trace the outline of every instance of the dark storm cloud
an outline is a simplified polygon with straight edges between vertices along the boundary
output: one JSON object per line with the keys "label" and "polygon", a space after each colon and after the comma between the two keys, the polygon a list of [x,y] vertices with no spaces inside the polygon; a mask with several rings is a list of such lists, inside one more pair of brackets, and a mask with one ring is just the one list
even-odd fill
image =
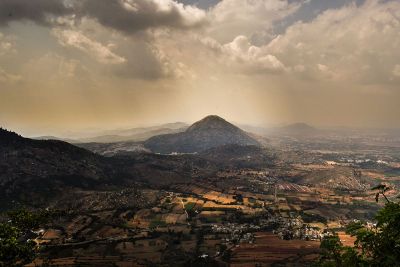
{"label": "dark storm cloud", "polygon": [[81,8],[83,15],[97,19],[102,25],[127,33],[132,33],[150,28],[163,27],[179,28],[183,29],[201,26],[204,22],[205,18],[205,14],[202,10],[189,6],[185,6],[174,1],[168,1],[162,2],[158,1],[144,0],[121,1],[115,0],[87,0],[82,3]]}
{"label": "dark storm cloud", "polygon": [[63,1],[55,0],[0,0],[0,25],[5,25],[12,21],[23,20],[30,20],[35,22],[39,24],[49,24],[49,16],[62,16],[67,15],[72,13],[72,8],[65,5]]}
{"label": "dark storm cloud", "polygon": [[165,27],[184,29],[199,27],[205,22],[205,12],[201,9],[173,1],[139,0],[85,0],[81,1],[71,0],[67,1],[57,0],[0,0],[0,25],[5,25],[12,21],[25,20],[29,20],[41,24],[51,24],[57,21],[49,19],[72,14],[74,14],[76,19],[87,17],[94,19],[104,26],[126,33],[133,33],[150,28]]}

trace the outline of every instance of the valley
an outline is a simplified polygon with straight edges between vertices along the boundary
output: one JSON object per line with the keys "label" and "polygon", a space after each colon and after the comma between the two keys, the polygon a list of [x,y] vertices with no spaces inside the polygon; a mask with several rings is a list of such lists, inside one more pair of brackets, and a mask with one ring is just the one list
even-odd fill
{"label": "valley", "polygon": [[[181,133],[153,138],[149,142],[85,143],[78,148],[60,141],[33,140],[2,130],[1,163],[1,189],[6,197],[2,203],[2,210],[24,206],[33,209],[44,208],[56,214],[50,222],[37,229],[35,240],[43,250],[30,266],[45,264],[56,266],[307,266],[319,257],[319,246],[322,239],[333,231],[338,231],[343,242],[354,242],[344,231],[345,226],[358,219],[374,224],[374,214],[384,204],[375,200],[375,191],[370,189],[381,182],[389,186],[388,197],[393,198],[397,195],[400,184],[400,151],[397,139],[391,136],[379,138],[375,135],[344,135],[315,132],[307,128],[300,131],[270,134],[253,139],[252,135],[219,118],[208,117],[189,128],[190,139]],[[174,147],[186,147],[191,149],[173,151]]]}

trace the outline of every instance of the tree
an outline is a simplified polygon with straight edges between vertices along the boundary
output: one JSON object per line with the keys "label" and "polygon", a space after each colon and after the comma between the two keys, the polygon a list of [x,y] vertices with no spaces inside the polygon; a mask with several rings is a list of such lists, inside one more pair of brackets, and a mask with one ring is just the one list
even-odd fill
{"label": "tree", "polygon": [[386,195],[384,194],[391,189],[391,188],[386,185],[382,184],[380,184],[376,186],[370,189],[373,190],[379,190],[376,194],[375,199],[377,203],[379,200],[379,196],[382,195],[388,203],[389,202],[390,202]]}
{"label": "tree", "polygon": [[16,266],[31,262],[34,258],[35,252],[35,243],[30,240],[20,240],[22,233],[18,228],[8,223],[0,223],[0,266]]}
{"label": "tree", "polygon": [[336,233],[323,239],[320,246],[321,250],[321,254],[319,264],[316,266],[327,267],[359,267],[368,266],[370,265],[365,265],[366,263],[358,254],[356,250],[350,247],[344,247]]}
{"label": "tree", "polygon": [[32,230],[39,227],[40,224],[44,223],[47,216],[46,212],[33,213],[22,209],[20,210],[14,211],[7,213],[8,221],[0,223],[0,266],[21,266],[32,261],[35,257],[38,250],[35,242],[31,238],[33,234]]}
{"label": "tree", "polygon": [[350,224],[347,228],[346,232],[351,235],[356,237],[355,248],[343,246],[339,238],[335,235],[327,237],[321,242],[321,255],[319,263],[320,266],[333,266],[337,267],[354,266],[378,266],[382,267],[389,266],[399,266],[400,260],[400,204],[389,200],[385,194],[388,190],[386,186],[382,185],[374,188],[379,191],[376,198],[378,199],[380,194],[385,198],[386,202],[385,206],[376,214],[376,226],[367,225],[361,222],[357,222]]}

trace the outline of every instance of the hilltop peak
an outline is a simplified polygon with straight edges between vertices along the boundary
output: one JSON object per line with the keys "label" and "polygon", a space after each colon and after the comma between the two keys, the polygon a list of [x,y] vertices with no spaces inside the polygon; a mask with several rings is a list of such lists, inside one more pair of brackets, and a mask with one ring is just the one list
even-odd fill
{"label": "hilltop peak", "polygon": [[0,143],[7,144],[13,142],[19,141],[25,139],[16,133],[5,129],[0,127]]}
{"label": "hilltop peak", "polygon": [[205,117],[201,120],[199,121],[225,121],[226,123],[226,120],[225,120],[221,117],[217,115],[209,115]]}
{"label": "hilltop peak", "polygon": [[210,115],[193,124],[184,132],[176,134],[165,135],[161,135],[150,138],[145,142],[145,146],[154,152],[161,153],[169,153],[173,152],[190,153],[203,151],[210,148],[231,144],[242,145],[259,145],[259,143],[245,132],[239,128],[220,117],[215,115]]}
{"label": "hilltop peak", "polygon": [[234,129],[241,130],[235,126],[224,119],[216,115],[209,115],[191,125],[187,130],[187,132],[198,131],[216,129],[227,129],[234,130]]}

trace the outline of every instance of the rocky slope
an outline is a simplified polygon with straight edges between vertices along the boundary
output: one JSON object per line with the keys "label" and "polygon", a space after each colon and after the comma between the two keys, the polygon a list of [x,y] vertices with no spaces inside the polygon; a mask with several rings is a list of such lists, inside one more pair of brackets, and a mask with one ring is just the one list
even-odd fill
{"label": "rocky slope", "polygon": [[103,158],[89,151],[74,146],[62,141],[51,140],[45,141],[28,139],[20,136],[15,133],[0,129],[0,194],[4,197],[10,196],[20,199],[29,199],[34,196],[39,200],[48,196],[56,194],[66,186],[75,186],[83,188],[92,186],[101,183],[109,178],[112,168]]}
{"label": "rocky slope", "polygon": [[136,153],[129,155],[114,157],[105,157],[62,141],[50,140],[35,140],[22,137],[15,133],[0,129],[0,209],[15,201],[31,205],[47,205],[50,199],[58,198],[76,189],[81,190],[96,190],[101,188],[134,186],[138,183],[143,184],[159,185],[179,181],[183,182],[195,177],[206,175],[213,172],[217,168],[206,160],[189,155],[175,156],[159,155],[147,153]]}

